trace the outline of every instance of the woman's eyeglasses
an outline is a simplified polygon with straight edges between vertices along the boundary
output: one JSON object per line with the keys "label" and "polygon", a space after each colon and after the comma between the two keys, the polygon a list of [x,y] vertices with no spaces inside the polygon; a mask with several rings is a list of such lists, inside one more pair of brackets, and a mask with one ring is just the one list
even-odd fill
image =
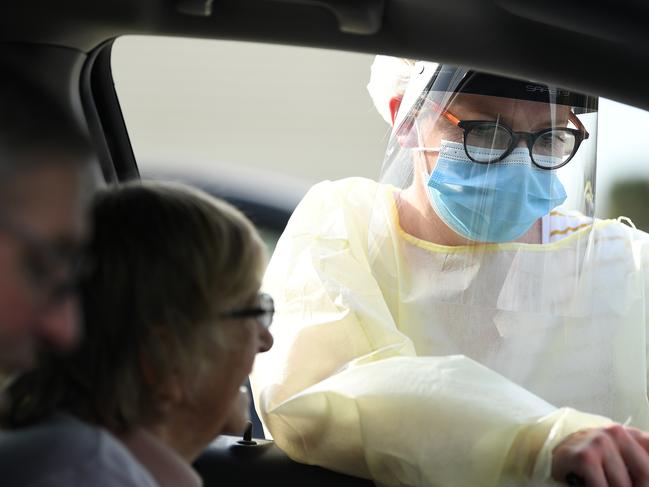
{"label": "woman's eyeglasses", "polygon": [[253,307],[237,309],[218,314],[220,317],[229,318],[255,318],[261,326],[267,329],[269,328],[272,322],[275,310],[274,306],[274,302],[271,296],[265,293],[259,293],[258,298],[258,305]]}

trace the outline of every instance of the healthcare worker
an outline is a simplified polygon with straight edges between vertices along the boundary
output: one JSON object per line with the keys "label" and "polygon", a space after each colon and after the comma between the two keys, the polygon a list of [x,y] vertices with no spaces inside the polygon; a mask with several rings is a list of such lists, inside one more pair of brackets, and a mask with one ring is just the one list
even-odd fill
{"label": "healthcare worker", "polygon": [[[293,459],[372,479],[379,485],[487,486],[504,485],[550,485],[556,481],[601,486],[649,485],[649,436],[640,430],[648,428],[646,310],[647,235],[620,221],[593,219],[598,99],[561,88],[485,74],[463,68],[378,57],[368,86],[385,117],[394,124],[379,182],[357,178],[316,184],[298,206],[277,246],[264,285],[276,297],[275,348],[258,358],[252,380],[255,399],[267,431]],[[395,90],[380,100],[381,84]]]}

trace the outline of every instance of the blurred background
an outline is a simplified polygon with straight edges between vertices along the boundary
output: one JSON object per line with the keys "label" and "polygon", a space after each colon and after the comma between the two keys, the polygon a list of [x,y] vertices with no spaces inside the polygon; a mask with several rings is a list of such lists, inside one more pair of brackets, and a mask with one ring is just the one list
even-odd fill
{"label": "blurred background", "polygon": [[[307,189],[317,181],[353,176],[378,177],[390,129],[375,110],[366,89],[373,55],[316,49],[225,41],[146,37],[124,37],[117,40],[112,50],[112,68],[117,92],[138,164],[144,177],[171,177],[195,183],[250,207],[266,221],[268,241],[272,245],[290,212]],[[602,98],[599,112],[596,214],[603,218],[627,215],[640,229],[649,230],[649,113]]]}

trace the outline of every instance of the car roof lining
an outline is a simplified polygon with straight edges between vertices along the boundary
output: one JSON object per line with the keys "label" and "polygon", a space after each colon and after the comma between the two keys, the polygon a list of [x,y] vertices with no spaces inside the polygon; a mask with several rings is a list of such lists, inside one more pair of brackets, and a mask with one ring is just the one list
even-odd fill
{"label": "car roof lining", "polygon": [[91,2],[76,0],[61,3],[35,0],[31,2],[3,2],[0,8],[0,39],[7,41],[38,42],[66,46],[88,52],[109,38],[131,34],[177,36],[266,42],[405,56],[467,66],[494,73],[531,79],[613,99],[649,109],[649,95],[645,87],[646,67],[649,63],[649,30],[645,26],[649,6],[638,0],[617,0],[614,5],[609,2],[589,2],[587,9],[580,0],[385,0],[380,30],[376,34],[362,35],[341,32],[338,17],[322,1],[252,0],[213,0],[210,18],[179,13],[177,1],[164,0],[98,0]]}

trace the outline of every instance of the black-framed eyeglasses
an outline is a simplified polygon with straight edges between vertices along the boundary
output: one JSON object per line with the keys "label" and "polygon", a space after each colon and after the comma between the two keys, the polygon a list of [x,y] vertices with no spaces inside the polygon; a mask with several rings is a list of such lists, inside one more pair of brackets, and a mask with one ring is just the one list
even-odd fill
{"label": "black-framed eyeglasses", "polygon": [[65,243],[63,244],[53,243],[36,236],[32,232],[7,218],[0,216],[0,230],[18,241],[24,247],[23,262],[26,276],[32,286],[37,289],[40,297],[43,301],[50,303],[59,301],[77,293],[79,281],[85,272],[87,261],[85,257],[84,246],[80,244]]}
{"label": "black-framed eyeglasses", "polygon": [[577,116],[571,110],[568,119],[576,128],[559,127],[547,128],[533,133],[516,131],[500,121],[460,120],[448,110],[442,110],[441,114],[450,122],[463,130],[463,142],[465,153],[470,160],[477,163],[486,164],[496,163],[508,157],[519,144],[521,140],[525,141],[533,164],[540,169],[549,170],[554,170],[564,166],[573,158],[583,141],[589,138],[589,134]]}
{"label": "black-framed eyeglasses", "polygon": [[268,293],[259,293],[257,298],[258,302],[257,306],[232,310],[221,313],[218,316],[225,318],[255,318],[261,326],[268,330],[272,322],[275,311],[274,302],[273,298]]}

